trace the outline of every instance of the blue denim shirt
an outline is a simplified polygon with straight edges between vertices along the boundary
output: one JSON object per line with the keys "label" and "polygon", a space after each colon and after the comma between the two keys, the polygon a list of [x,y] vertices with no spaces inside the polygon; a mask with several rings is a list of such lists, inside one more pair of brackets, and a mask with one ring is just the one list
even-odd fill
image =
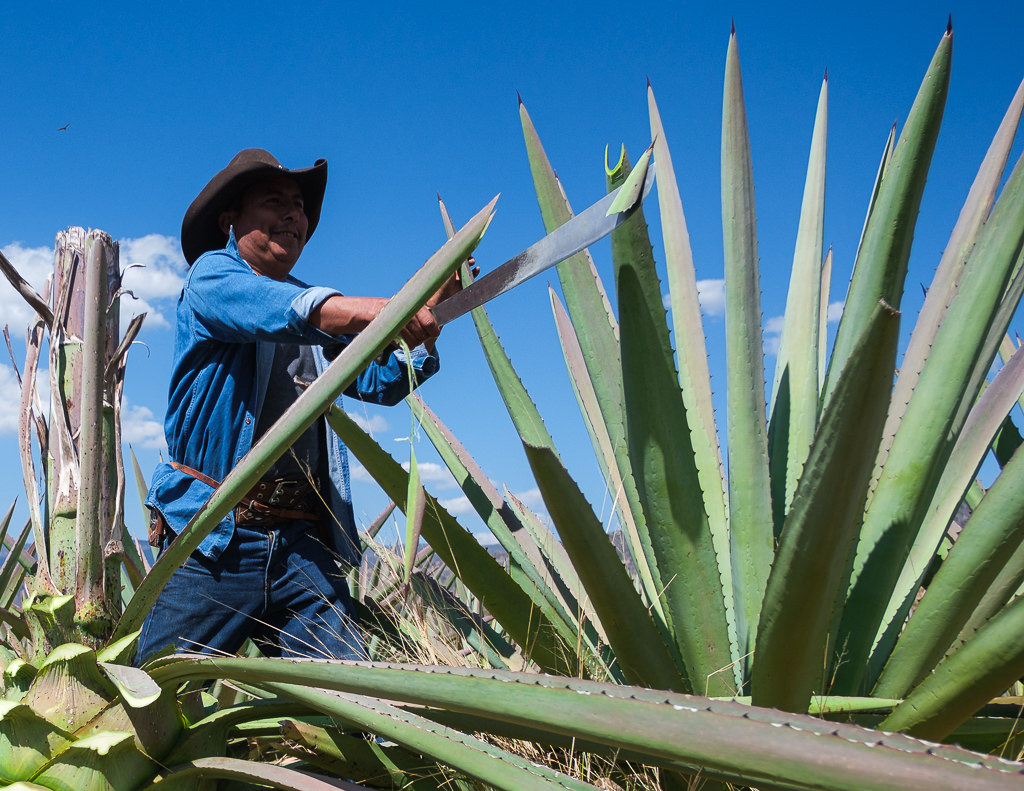
{"label": "blue denim shirt", "polygon": [[[164,426],[170,459],[221,481],[252,446],[277,342],[312,344],[319,374],[328,364],[323,347],[337,353],[355,336],[331,336],[308,322],[309,314],[326,299],[341,292],[323,287],[310,287],[291,277],[284,283],[257,274],[241,259],[233,234],[224,249],[205,253],[189,269],[178,303],[174,353],[167,412]],[[330,512],[328,533],[334,550],[347,562],[359,563],[360,547],[351,501],[346,449],[324,420],[327,447],[321,455],[320,481]],[[161,462],[156,469],[145,504],[161,511],[173,531],[180,532],[212,493],[212,487]],[[381,362],[373,361],[344,394],[377,404],[394,405],[409,393],[408,359],[398,350]],[[215,561],[234,535],[234,513],[223,519],[201,543],[197,551]],[[412,367],[418,384],[439,370],[438,357],[421,346],[411,351]]]}

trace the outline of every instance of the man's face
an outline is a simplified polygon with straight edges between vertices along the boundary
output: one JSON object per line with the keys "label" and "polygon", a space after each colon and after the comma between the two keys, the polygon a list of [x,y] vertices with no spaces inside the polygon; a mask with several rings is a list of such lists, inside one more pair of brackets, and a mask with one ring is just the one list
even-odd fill
{"label": "man's face", "polygon": [[282,281],[289,273],[298,259],[304,246],[308,229],[308,219],[305,214],[302,194],[296,182],[287,175],[270,177],[251,186],[242,193],[239,210],[223,212],[220,218],[220,226],[226,233],[229,226],[233,226],[240,254],[247,263],[260,274]]}

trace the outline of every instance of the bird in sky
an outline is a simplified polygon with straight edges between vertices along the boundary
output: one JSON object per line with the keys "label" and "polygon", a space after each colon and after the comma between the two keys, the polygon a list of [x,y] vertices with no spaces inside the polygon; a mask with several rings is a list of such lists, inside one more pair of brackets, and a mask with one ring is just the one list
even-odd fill
{"label": "bird in sky", "polygon": [[63,131],[67,130],[70,125],[70,123],[68,123],[58,129],[57,131]]}

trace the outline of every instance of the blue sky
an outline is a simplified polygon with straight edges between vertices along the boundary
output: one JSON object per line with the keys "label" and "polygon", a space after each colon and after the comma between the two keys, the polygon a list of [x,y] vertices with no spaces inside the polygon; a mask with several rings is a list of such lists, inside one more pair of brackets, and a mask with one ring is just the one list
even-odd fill
{"label": "blue sky", "polygon": [[[156,461],[167,385],[174,300],[184,267],[177,241],[183,211],[205,182],[242,147],[264,146],[293,168],[326,156],[331,172],[322,221],[295,271],[302,279],[357,294],[390,296],[444,240],[435,195],[441,193],[458,224],[500,192],[497,215],[476,256],[487,271],[543,235],[519,127],[516,94],[521,94],[576,210],[604,194],[603,151],[624,142],[634,158],[649,144],[645,80],[654,86],[673,155],[700,280],[706,281],[705,325],[716,392],[722,392],[722,321],[715,296],[722,270],[719,162],[722,80],[731,20],[736,22],[749,119],[757,200],[764,316],[769,330],[784,307],[811,126],[822,75],[828,69],[830,102],[826,243],[835,248],[834,300],[842,300],[884,138],[894,120],[902,123],[951,12],[954,24],[953,74],[945,119],[922,208],[904,306],[909,326],[987,145],[1024,72],[1024,4],[1012,2],[810,4],[643,2],[624,4],[481,4],[211,3],[37,3],[7,10],[1,23],[4,121],[0,166],[7,199],[0,220],[0,248],[38,286],[51,262],[54,234],[71,224],[104,229],[121,242],[121,264],[144,263],[128,282],[150,312],[126,378],[126,431],[148,474]],[[600,514],[609,511],[557,347],[546,290],[545,275],[491,304],[490,316],[562,452]],[[448,326],[441,339],[444,372],[421,393],[475,455],[487,474],[543,511],[513,430],[490,379],[469,318]],[[20,494],[12,370],[5,356],[0,363],[0,507]],[[352,406],[385,448],[406,459],[409,421],[405,407],[383,410]],[[26,311],[4,282],[0,283],[0,320],[10,324],[20,361]],[[356,472],[356,514],[367,523],[385,502]],[[440,475],[427,488],[458,513],[458,493]],[[591,250],[610,289],[610,258],[606,242]],[[132,497],[128,511],[131,528],[142,528]],[[432,460],[422,440],[416,455]]]}

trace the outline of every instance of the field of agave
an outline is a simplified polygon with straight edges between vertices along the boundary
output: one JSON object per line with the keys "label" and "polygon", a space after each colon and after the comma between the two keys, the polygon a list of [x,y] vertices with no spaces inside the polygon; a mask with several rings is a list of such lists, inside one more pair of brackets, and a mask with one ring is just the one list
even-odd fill
{"label": "field of agave", "polygon": [[[716,426],[693,259],[671,154],[652,88],[647,87],[652,145],[632,169],[625,155],[608,172],[609,188],[639,181],[654,160],[669,314],[642,210],[613,232],[614,291],[604,288],[586,250],[557,266],[562,298],[552,294],[558,341],[617,514],[625,545],[617,548],[578,488],[482,308],[473,312],[480,339],[555,529],[485,477],[469,452],[419,397],[409,397],[410,409],[509,558],[501,565],[419,483],[415,458],[407,471],[332,402],[479,241],[492,217],[493,201],[457,232],[441,205],[450,240],[259,442],[151,569],[125,537],[118,412],[125,351],[138,327],[118,333],[116,249],[102,233],[69,233],[59,246],[51,300],[33,292],[4,261],[4,273],[37,310],[23,369],[22,460],[32,520],[20,533],[3,522],[7,552],[0,570],[0,783],[21,789],[190,788],[220,780],[283,788],[595,788],[582,774],[561,771],[510,745],[523,742],[602,757],[609,782],[638,788],[637,764],[654,768],[662,788],[910,789],[1019,788],[1024,778],[1019,692],[1024,669],[1024,486],[1019,434],[1008,415],[1024,394],[1024,359],[1005,335],[1024,288],[1024,165],[1006,170],[1024,104],[1024,83],[1011,101],[950,237],[905,350],[898,350],[902,298],[915,223],[946,99],[953,35],[943,35],[900,136],[885,143],[838,332],[830,352],[824,330],[832,265],[823,240],[828,81],[816,113],[778,365],[770,391],[765,386],[753,178],[736,39],[729,40],[723,105],[722,168],[728,403],[725,425]],[[407,516],[409,547],[430,547],[398,561],[366,535],[374,559],[353,575],[377,661],[369,663],[177,656],[129,667],[135,631],[170,574],[297,436],[325,413],[328,424]],[[573,215],[524,106],[519,110],[544,223],[550,232]],[[53,404],[39,403],[34,371],[47,348]],[[1001,470],[987,491],[975,478],[991,453]]]}

